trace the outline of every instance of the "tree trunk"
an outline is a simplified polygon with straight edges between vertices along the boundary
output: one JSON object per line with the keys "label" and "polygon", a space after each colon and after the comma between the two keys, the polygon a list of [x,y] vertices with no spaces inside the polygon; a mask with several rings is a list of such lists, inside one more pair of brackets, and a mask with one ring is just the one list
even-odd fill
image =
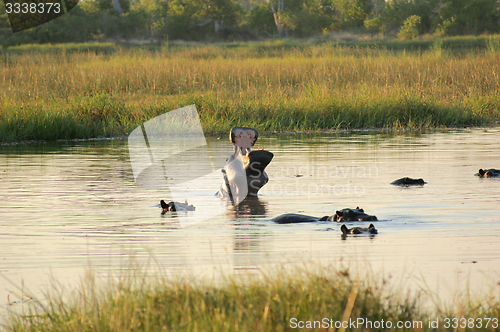
{"label": "tree trunk", "polygon": [[120,4],[119,0],[112,0],[113,7],[121,16],[124,12]]}
{"label": "tree trunk", "polygon": [[167,32],[168,30],[168,14],[169,4],[169,0],[165,0],[166,7],[165,12],[165,26]]}
{"label": "tree trunk", "polygon": [[220,22],[220,24],[218,20],[215,20],[214,24],[215,28],[215,33],[216,33],[221,30],[223,29],[223,21]]}
{"label": "tree trunk", "polygon": [[284,28],[284,24],[282,24],[280,20],[279,13],[283,10],[284,6],[284,0],[278,0],[278,11],[275,10],[272,0],[269,0],[270,4],[271,4],[271,8],[274,18],[278,33],[280,39],[281,38],[283,37]]}

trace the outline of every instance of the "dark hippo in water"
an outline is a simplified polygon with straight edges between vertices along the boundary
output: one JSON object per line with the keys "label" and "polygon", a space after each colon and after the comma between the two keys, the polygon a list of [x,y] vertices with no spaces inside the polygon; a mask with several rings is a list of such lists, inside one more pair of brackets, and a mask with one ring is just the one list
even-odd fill
{"label": "dark hippo in water", "polygon": [[332,220],[331,221],[341,222],[364,221],[378,221],[377,217],[373,215],[369,215],[365,213],[363,209],[362,209],[358,207],[356,209],[352,209],[348,208],[338,211],[337,210],[335,215],[331,216]]}
{"label": "dark hippo in water", "polygon": [[257,196],[258,192],[269,180],[268,176],[264,170],[269,164],[274,156],[271,152],[264,150],[250,151],[250,148],[254,145],[258,135],[256,130],[249,128],[236,127],[231,129],[229,137],[235,148],[234,154],[229,157],[222,172],[224,177],[220,190],[218,194],[222,197],[229,197],[236,204],[242,201],[247,196]]}
{"label": "dark hippo in water", "polygon": [[319,218],[311,216],[298,214],[283,214],[272,219],[273,222],[280,224],[302,223],[310,222],[325,221],[329,221],[327,216],[326,216]]}
{"label": "dark hippo in water", "polygon": [[264,169],[269,165],[274,155],[270,152],[265,150],[258,150],[256,151],[251,151],[246,155],[242,156],[243,160],[243,165],[247,176],[248,192],[248,196],[257,196],[258,191],[270,180]]}
{"label": "dark hippo in water", "polygon": [[369,223],[371,224],[367,227],[369,228],[358,227],[348,228],[344,223],[341,227],[342,235],[345,236],[348,234],[355,234],[353,235],[362,234],[367,234],[371,235],[378,234],[378,232],[375,228],[373,224]]}
{"label": "dark hippo in water", "polygon": [[490,169],[482,170],[484,169],[479,169],[478,173],[476,173],[476,176],[478,176],[482,178],[489,178],[496,177],[500,177],[500,170],[496,169]]}
{"label": "dark hippo in water", "polygon": [[195,207],[193,205],[189,205],[186,200],[186,202],[184,203],[176,202],[170,201],[172,202],[167,203],[163,200],[161,200],[160,203],[162,210],[161,214],[163,215],[168,212],[185,211],[195,211]]}
{"label": "dark hippo in water", "polygon": [[376,221],[378,220],[376,216],[366,214],[363,209],[358,208],[354,209],[345,209],[338,211],[332,216],[324,216],[319,218],[306,215],[296,214],[286,214],[278,216],[271,220],[279,224],[301,223],[308,222],[316,222],[321,221],[340,222],[363,221]]}
{"label": "dark hippo in water", "polygon": [[426,182],[421,178],[417,179],[409,178],[410,177],[405,177],[391,182],[392,185],[403,186],[419,185],[423,186]]}

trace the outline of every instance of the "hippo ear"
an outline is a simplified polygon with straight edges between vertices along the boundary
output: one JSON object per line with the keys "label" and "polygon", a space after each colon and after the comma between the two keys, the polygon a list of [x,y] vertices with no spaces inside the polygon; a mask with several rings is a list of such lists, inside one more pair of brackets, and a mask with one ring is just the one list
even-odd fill
{"label": "hippo ear", "polygon": [[161,200],[160,203],[161,208],[165,209],[169,207],[168,204],[166,204],[164,200]]}
{"label": "hippo ear", "polygon": [[479,169],[478,173],[479,173],[480,176],[484,176],[486,173],[483,169]]}
{"label": "hippo ear", "polygon": [[343,212],[341,211],[336,211],[336,216],[340,217],[343,216]]}
{"label": "hippo ear", "polygon": [[371,223],[370,222],[368,229],[372,229],[375,228],[373,224]]}
{"label": "hippo ear", "polygon": [[341,232],[342,230],[343,235],[345,235],[349,233],[349,231],[345,224],[344,223],[341,227]]}

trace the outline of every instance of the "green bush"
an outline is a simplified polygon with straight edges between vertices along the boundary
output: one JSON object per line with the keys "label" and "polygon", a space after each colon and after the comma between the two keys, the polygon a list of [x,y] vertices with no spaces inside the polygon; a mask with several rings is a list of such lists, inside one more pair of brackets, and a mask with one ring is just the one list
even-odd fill
{"label": "green bush", "polygon": [[402,40],[414,39],[418,37],[419,33],[419,25],[421,21],[421,17],[416,15],[412,15],[405,20],[398,34],[398,38]]}

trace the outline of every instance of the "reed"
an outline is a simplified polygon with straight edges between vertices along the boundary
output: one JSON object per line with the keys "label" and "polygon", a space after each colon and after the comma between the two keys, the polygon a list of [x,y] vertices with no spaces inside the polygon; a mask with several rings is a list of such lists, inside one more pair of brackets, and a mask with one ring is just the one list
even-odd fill
{"label": "reed", "polygon": [[[418,296],[393,287],[388,280],[374,280],[371,275],[353,277],[349,270],[323,266],[319,268],[296,267],[293,271],[282,268],[259,275],[224,277],[216,282],[196,281],[188,276],[181,277],[149,276],[141,269],[130,269],[124,274],[103,284],[98,284],[94,275],[90,272],[77,290],[69,294],[56,286],[47,293],[47,298],[40,302],[33,298],[23,304],[22,308],[12,308],[4,325],[3,331],[69,331],[284,331],[303,330],[324,331],[328,330],[347,331],[451,331],[453,322],[446,328],[446,318],[465,319],[470,326],[459,330],[468,331],[495,331],[498,327],[498,320],[486,320],[499,317],[500,307],[496,294],[491,293],[487,301],[476,298],[463,298],[452,307],[438,306],[431,314],[420,308]],[[433,328],[430,321],[440,321],[438,328]],[[342,329],[342,322],[356,322],[347,324]]]}
{"label": "reed", "polygon": [[287,331],[300,321],[320,321],[324,318],[334,321],[363,318],[373,321],[401,320],[408,321],[422,319],[413,300],[385,294],[382,286],[352,278],[347,270],[323,272],[315,272],[300,268],[293,273],[280,269],[277,274],[258,277],[227,277],[217,284],[196,282],[189,278],[147,278],[142,272],[135,270],[106,285],[97,285],[94,277],[90,274],[77,292],[68,297],[55,289],[43,305],[32,300],[22,313],[12,311],[5,330],[12,331],[191,331]]}
{"label": "reed", "polygon": [[483,41],[484,50],[473,48],[457,53],[446,49],[446,42],[432,41],[428,49],[415,51],[395,50],[383,47],[342,45],[338,43],[298,44],[283,42],[191,46],[175,45],[144,49],[103,46],[101,51],[97,46],[78,45],[8,49],[0,54],[0,140],[82,138],[125,135],[142,122],[163,113],[196,102],[204,130],[208,133],[222,132],[234,125],[252,125],[263,131],[302,130],[325,130],[341,128],[410,128],[474,126],[499,123],[500,57],[495,36]]}

